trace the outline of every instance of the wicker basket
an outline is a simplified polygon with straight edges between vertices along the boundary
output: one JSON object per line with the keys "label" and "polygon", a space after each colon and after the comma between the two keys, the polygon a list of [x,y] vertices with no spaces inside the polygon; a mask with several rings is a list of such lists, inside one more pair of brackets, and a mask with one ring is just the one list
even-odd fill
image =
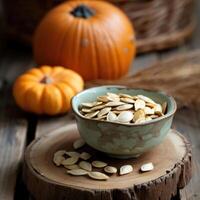
{"label": "wicker basket", "polygon": [[[194,0],[109,0],[116,5],[126,12],[126,13],[132,21],[135,27],[138,50],[138,52],[144,52],[154,50],[159,50],[167,48],[178,45],[182,42],[189,36],[190,36],[194,28],[194,19],[193,14]],[[26,41],[30,41],[34,30],[39,21],[47,11],[65,0],[19,0],[15,1],[11,0],[3,0],[5,11],[5,15],[10,35],[17,37]]]}

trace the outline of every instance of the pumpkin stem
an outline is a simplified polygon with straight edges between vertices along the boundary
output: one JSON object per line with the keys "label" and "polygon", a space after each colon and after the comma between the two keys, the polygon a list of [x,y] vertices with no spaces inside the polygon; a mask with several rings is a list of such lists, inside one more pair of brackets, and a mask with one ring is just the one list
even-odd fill
{"label": "pumpkin stem", "polygon": [[40,83],[47,84],[48,84],[52,83],[52,79],[50,77],[46,76],[44,76],[40,82]]}
{"label": "pumpkin stem", "polygon": [[71,11],[71,14],[75,17],[85,18],[85,19],[89,18],[95,14],[94,10],[93,10],[87,6],[82,4],[74,8],[75,9]]}

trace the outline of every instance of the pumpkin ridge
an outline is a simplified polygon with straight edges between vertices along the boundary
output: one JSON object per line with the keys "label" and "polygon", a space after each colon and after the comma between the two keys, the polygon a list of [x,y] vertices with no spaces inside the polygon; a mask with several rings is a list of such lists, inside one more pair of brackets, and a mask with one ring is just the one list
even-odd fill
{"label": "pumpkin ridge", "polygon": [[[91,59],[91,67],[94,69],[90,72],[92,73],[93,71],[93,74],[91,76],[94,78],[92,79],[96,79],[98,78],[98,74],[97,59],[97,53],[95,47],[96,47],[95,43],[96,45],[96,38],[94,38],[94,33],[93,35],[94,30],[93,28],[93,24],[91,24],[88,28],[88,35],[90,39],[88,40],[91,41],[92,44],[90,46],[91,56],[92,54]],[[88,73],[90,73],[89,71]]]}
{"label": "pumpkin ridge", "polygon": [[[107,33],[105,30],[104,31],[107,36],[108,40],[110,40],[110,43],[109,41],[108,46],[110,49],[111,54],[113,65],[112,67],[115,67],[115,70],[112,71],[116,72],[112,75],[111,73],[111,77],[108,78],[112,78],[114,74],[114,77],[115,79],[118,78],[118,74],[121,74],[121,67],[120,63],[119,54],[116,52],[118,52],[117,48],[118,50],[117,46],[116,46],[114,41],[110,35],[108,31]],[[114,46],[114,47],[113,49],[110,45]],[[105,29],[104,25],[103,28],[104,30]],[[113,54],[113,50],[114,48],[114,52]]]}
{"label": "pumpkin ridge", "polygon": [[[61,111],[62,113],[67,111],[65,110],[69,110],[71,99],[76,93],[73,89],[74,88],[72,88],[68,85],[64,83],[60,83],[56,83],[54,86],[59,90],[62,96],[62,105]],[[67,87],[68,93],[69,91],[70,90],[71,90],[73,94],[69,99],[69,94],[67,95],[65,94],[61,88],[60,89],[61,84],[64,86],[65,86],[65,91]],[[64,101],[63,100],[64,99],[66,100],[67,98],[67,103]]]}
{"label": "pumpkin ridge", "polygon": [[[61,59],[59,59],[60,61],[60,63],[57,63],[64,66],[71,66],[71,69],[76,71],[78,72],[73,64],[74,63],[69,63],[69,61],[64,59],[65,57],[65,56],[73,58],[70,60],[74,60],[73,55],[72,49],[68,47],[74,46],[73,38],[75,38],[74,33],[76,31],[77,23],[79,21],[76,21],[71,24],[70,25],[70,30],[68,27],[67,29],[64,37],[62,46],[60,50],[60,54],[59,54]],[[65,55],[62,54],[64,53]]]}

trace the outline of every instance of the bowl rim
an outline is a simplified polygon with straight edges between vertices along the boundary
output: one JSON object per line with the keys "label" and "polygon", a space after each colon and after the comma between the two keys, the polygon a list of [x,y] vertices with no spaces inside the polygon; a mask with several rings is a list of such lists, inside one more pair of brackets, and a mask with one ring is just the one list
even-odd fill
{"label": "bowl rim", "polygon": [[[174,115],[177,109],[177,104],[174,98],[171,96],[162,91],[158,91],[154,90],[139,88],[133,88],[125,86],[119,85],[101,85],[103,86],[92,87],[84,90],[76,94],[76,95],[72,97],[71,102],[71,106],[72,110],[75,114],[76,115],[84,120],[88,121],[92,121],[101,123],[105,123],[117,125],[120,125],[128,127],[142,126],[152,124],[161,121],[161,120],[169,118]],[[125,124],[117,122],[103,121],[98,120],[94,119],[90,119],[85,117],[81,115],[81,113],[76,111],[74,102],[78,95],[85,93],[86,93],[90,90],[98,89],[101,88],[121,88],[135,90],[143,90],[149,92],[153,92],[158,93],[162,95],[167,97],[171,102],[172,103],[174,108],[171,112],[167,113],[163,116],[157,118],[150,121],[140,123],[136,124]]]}

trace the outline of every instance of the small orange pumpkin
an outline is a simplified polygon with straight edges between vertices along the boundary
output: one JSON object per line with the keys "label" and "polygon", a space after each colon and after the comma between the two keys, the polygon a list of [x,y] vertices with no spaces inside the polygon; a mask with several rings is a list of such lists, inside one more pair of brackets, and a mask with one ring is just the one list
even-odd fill
{"label": "small orange pumpkin", "polygon": [[69,69],[66,69],[62,67],[57,66],[53,68],[49,66],[43,66],[39,68],[34,68],[28,71],[24,74],[17,78],[14,84],[13,91],[14,97],[16,102],[23,110],[31,112],[38,114],[43,114],[54,115],[67,112],[70,108],[70,103],[71,99],[74,95],[82,90],[84,85],[83,80],[77,73]]}
{"label": "small orange pumpkin", "polygon": [[108,2],[100,1],[84,1],[79,0],[75,1],[69,1],[60,5],[49,12],[39,25],[36,31],[33,44],[34,56],[38,64],[60,65],[68,67],[82,75],[85,80],[100,79],[116,79],[126,74],[135,54],[135,46],[134,33],[131,22],[121,10]]}

